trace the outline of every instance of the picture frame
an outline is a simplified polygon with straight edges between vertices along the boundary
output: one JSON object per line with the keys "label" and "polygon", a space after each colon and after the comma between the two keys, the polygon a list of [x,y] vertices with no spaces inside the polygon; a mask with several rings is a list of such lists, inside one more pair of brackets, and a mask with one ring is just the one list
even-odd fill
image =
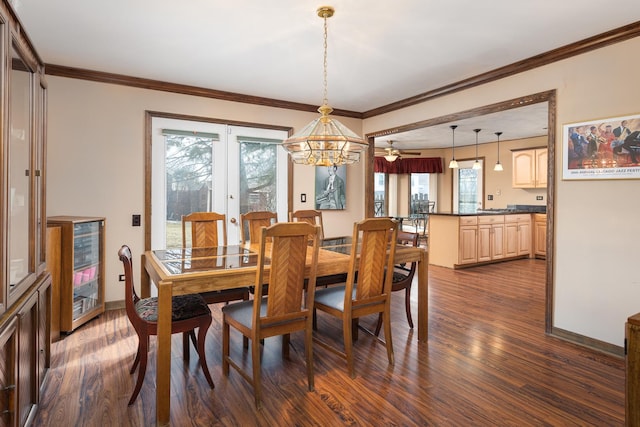
{"label": "picture frame", "polygon": [[327,167],[323,166],[316,166],[315,175],[315,197],[314,201],[316,210],[342,210],[346,209],[346,190],[347,178],[346,165],[332,165]]}
{"label": "picture frame", "polygon": [[627,179],[640,179],[640,114],[635,114],[567,124],[563,125],[563,172],[562,176],[563,180]]}

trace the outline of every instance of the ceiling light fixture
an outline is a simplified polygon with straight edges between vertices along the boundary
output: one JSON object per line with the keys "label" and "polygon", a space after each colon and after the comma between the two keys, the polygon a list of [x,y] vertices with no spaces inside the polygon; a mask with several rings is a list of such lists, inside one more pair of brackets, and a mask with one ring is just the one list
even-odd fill
{"label": "ceiling light fixture", "polygon": [[478,135],[481,130],[482,129],[474,129],[474,131],[476,134],[476,159],[473,165],[472,169],[477,170],[481,170],[482,168],[482,166],[478,158]]}
{"label": "ceiling light fixture", "polygon": [[457,125],[451,125],[450,127],[452,130],[452,159],[449,164],[449,168],[458,168],[458,163],[455,158],[455,130],[457,127]]}
{"label": "ceiling light fixture", "polygon": [[327,92],[327,19],[333,16],[335,11],[333,7],[323,6],[317,9],[318,16],[324,20],[324,60],[323,64],[324,78],[324,91],[323,104],[317,109],[321,116],[310,123],[300,131],[283,142],[282,146],[291,156],[293,163],[318,166],[325,166],[351,164],[359,161],[361,153],[369,147],[362,138],[338,121],[329,116],[333,109],[328,105]]}
{"label": "ceiling light fixture", "polygon": [[388,154],[383,157],[389,162],[393,162],[399,157],[396,155],[392,154]]}
{"label": "ceiling light fixture", "polygon": [[500,148],[499,144],[500,138],[500,134],[501,136],[502,132],[495,132],[495,135],[497,135],[497,161],[494,167],[494,171],[501,172],[499,171],[503,171],[503,166],[500,162],[499,158]]}

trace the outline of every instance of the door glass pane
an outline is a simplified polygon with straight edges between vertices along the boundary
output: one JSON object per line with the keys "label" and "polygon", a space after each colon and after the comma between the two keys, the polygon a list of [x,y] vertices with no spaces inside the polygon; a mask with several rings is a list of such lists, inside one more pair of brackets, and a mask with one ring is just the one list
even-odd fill
{"label": "door glass pane", "polygon": [[383,216],[387,216],[386,211],[386,205],[385,201],[386,197],[385,187],[386,173],[374,173],[374,213],[376,217]]}
{"label": "door glass pane", "polygon": [[478,196],[477,177],[478,175],[477,170],[462,168],[458,170],[458,192],[459,196],[458,201],[458,213],[475,213],[477,209],[477,200]]}
{"label": "door glass pane", "polygon": [[213,167],[213,149],[214,137],[186,136],[175,133],[165,133],[165,143],[166,151],[165,155],[166,203],[166,248],[182,247],[181,217],[192,212],[207,212],[212,210],[212,196],[216,189],[212,179]]}
{"label": "door glass pane", "polygon": [[31,104],[31,73],[13,45],[11,51],[11,66],[9,80],[10,87],[9,98],[9,154],[10,158],[9,169],[10,208],[9,229],[10,283],[10,292],[33,271],[30,259],[30,225],[29,218],[30,196],[31,156]]}
{"label": "door glass pane", "polygon": [[239,192],[240,214],[256,211],[266,211],[277,212],[277,161],[276,156],[277,145],[266,142],[247,142],[239,138],[240,142],[239,165],[240,187]]}

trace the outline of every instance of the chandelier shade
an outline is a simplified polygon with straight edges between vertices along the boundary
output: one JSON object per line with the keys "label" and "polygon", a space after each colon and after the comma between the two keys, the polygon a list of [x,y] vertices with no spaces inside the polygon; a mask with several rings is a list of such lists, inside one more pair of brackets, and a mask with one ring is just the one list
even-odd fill
{"label": "chandelier shade", "polygon": [[318,16],[324,19],[324,60],[323,64],[324,76],[324,97],[322,105],[318,109],[321,116],[310,123],[281,144],[290,155],[293,162],[299,164],[322,166],[352,164],[360,161],[360,156],[369,146],[361,137],[337,120],[329,117],[333,109],[328,105],[327,94],[327,18],[332,17],[335,11],[331,6],[322,6],[317,11]]}

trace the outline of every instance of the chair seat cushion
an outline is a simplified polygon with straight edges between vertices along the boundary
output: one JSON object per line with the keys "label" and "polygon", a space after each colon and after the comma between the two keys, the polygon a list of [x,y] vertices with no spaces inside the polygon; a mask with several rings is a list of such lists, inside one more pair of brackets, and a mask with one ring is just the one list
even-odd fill
{"label": "chair seat cushion", "polygon": [[394,270],[392,282],[395,283],[403,281],[403,280],[407,279],[408,275],[395,271]]}
{"label": "chair seat cushion", "polygon": [[[229,304],[221,308],[224,315],[232,318],[244,326],[248,328],[252,327],[253,308],[254,300],[250,300]],[[261,317],[266,316],[267,306],[267,299],[263,298],[261,302],[261,309],[260,313]]]}
{"label": "chair seat cushion", "polygon": [[[181,295],[173,297],[172,302],[172,321],[179,321],[197,317],[212,313],[203,298],[197,294],[191,294],[189,295]],[[135,305],[136,312],[144,320],[150,322],[157,322],[158,318],[158,304],[157,297],[149,297],[151,298],[140,299]]]}
{"label": "chair seat cushion", "polygon": [[[316,290],[315,295],[315,303],[320,304],[337,309],[343,311],[344,309],[344,297],[346,286],[344,285],[340,285]],[[354,287],[352,295],[352,298],[355,298],[356,294],[356,288]]]}

